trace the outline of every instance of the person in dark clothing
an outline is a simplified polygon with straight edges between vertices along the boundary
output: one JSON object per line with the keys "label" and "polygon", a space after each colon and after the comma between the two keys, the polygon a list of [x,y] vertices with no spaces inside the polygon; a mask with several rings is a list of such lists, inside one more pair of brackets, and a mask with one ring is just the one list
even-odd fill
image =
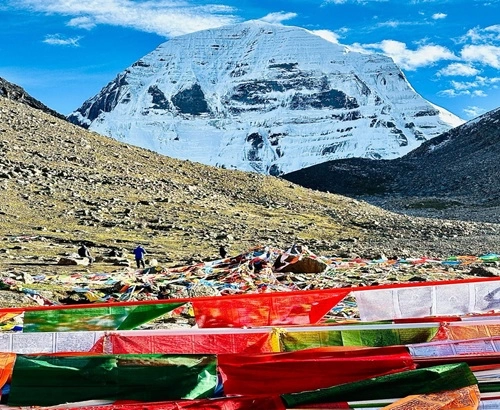
{"label": "person in dark clothing", "polygon": [[141,246],[143,245],[138,245],[133,251],[135,259],[137,266],[137,268],[140,268],[142,265],[142,268],[145,268],[145,264],[144,257],[147,253],[145,249]]}
{"label": "person in dark clothing", "polygon": [[227,251],[223,245],[221,245],[219,249],[219,251],[221,258],[225,258],[227,254]]}
{"label": "person in dark clothing", "polygon": [[80,248],[78,250],[78,255],[83,258],[88,258],[89,260],[89,264],[91,264],[94,262],[94,258],[92,257],[89,249],[86,245],[82,243]]}

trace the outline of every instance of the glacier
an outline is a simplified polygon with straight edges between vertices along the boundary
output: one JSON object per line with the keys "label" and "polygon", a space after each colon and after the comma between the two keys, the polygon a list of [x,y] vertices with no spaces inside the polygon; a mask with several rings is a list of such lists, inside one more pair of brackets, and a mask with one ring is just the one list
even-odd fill
{"label": "glacier", "polygon": [[394,61],[385,55],[354,52],[347,46],[330,42],[303,28],[265,23],[260,21],[249,21],[244,23],[196,32],[170,39],[120,73],[95,96],[86,101],[68,117],[70,121],[101,134],[172,157],[225,168],[257,172],[276,176],[330,160],[351,157],[390,159],[402,156],[417,147],[423,142],[463,123],[460,118],[422,98],[412,87]]}

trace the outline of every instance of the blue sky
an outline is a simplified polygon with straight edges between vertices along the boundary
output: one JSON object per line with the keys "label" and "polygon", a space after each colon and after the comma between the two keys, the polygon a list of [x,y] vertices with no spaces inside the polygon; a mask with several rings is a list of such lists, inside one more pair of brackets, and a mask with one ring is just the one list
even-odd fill
{"label": "blue sky", "polygon": [[500,106],[500,0],[221,0],[0,0],[0,76],[23,87],[30,94],[58,112],[67,115],[96,93],[120,72],[170,38],[200,30],[255,19],[306,28],[338,43],[391,56],[402,69],[415,90],[428,100],[449,110],[463,119],[469,119]]}

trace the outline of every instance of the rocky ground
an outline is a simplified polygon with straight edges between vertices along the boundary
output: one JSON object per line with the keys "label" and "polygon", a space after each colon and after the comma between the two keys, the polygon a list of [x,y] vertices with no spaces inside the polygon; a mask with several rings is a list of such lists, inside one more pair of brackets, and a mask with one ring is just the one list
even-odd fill
{"label": "rocky ground", "polygon": [[[141,242],[160,266],[171,267],[217,258],[219,244],[227,244],[232,254],[242,253],[256,246],[265,245],[285,249],[293,243],[302,243],[319,256],[375,259],[382,256],[400,258],[425,256],[443,258],[453,255],[477,255],[500,251],[500,224],[486,217],[480,222],[452,219],[445,212],[427,219],[410,215],[416,208],[409,209],[403,201],[390,212],[361,200],[307,189],[278,178],[208,167],[187,161],[178,161],[89,132],[33,108],[0,97],[0,277],[26,278],[39,276],[70,275],[81,272],[106,273],[120,272],[124,267],[107,258],[111,251],[120,252],[132,263],[131,250]],[[60,258],[74,253],[82,240],[87,243],[94,254],[102,259],[91,267],[57,265]],[[26,302],[11,300],[8,296],[2,304],[8,306]]]}

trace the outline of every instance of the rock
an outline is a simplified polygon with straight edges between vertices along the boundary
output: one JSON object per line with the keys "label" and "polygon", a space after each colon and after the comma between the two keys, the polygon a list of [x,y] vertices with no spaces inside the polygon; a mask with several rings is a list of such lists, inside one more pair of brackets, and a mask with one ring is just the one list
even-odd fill
{"label": "rock", "polygon": [[149,266],[158,266],[158,260],[156,259],[148,259],[144,261],[146,262],[145,263]]}
{"label": "rock", "polygon": [[483,266],[478,266],[472,268],[469,273],[471,275],[479,276],[484,277],[496,277],[500,276],[500,269],[494,268],[495,267]]}
{"label": "rock", "polygon": [[[305,273],[320,273],[326,270],[327,264],[319,260],[308,257],[305,257],[300,260],[296,262],[279,269],[280,272]],[[289,255],[284,261],[289,262],[294,259],[294,255]],[[280,260],[279,259],[276,261],[277,263]],[[276,269],[276,263],[275,264]]]}
{"label": "rock", "polygon": [[410,278],[407,280],[410,282],[423,282],[427,280],[426,278],[418,276],[414,276]]}
{"label": "rock", "polygon": [[89,264],[89,259],[87,258],[77,258],[63,257],[61,258],[60,258],[57,264],[57,265],[70,266],[78,266],[76,265],[84,266],[88,266]]}
{"label": "rock", "polygon": [[33,283],[33,279],[31,275],[28,273],[24,272],[22,273],[23,277],[22,279],[25,284],[29,284]]}

